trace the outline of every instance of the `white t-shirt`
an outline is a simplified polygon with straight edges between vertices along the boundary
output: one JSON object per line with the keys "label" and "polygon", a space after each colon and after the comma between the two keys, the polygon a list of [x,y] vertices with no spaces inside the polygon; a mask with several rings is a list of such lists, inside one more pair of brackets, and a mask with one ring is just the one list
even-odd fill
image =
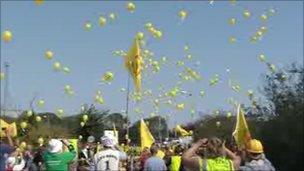
{"label": "white t-shirt", "polygon": [[121,160],[125,160],[126,158],[126,154],[117,150],[110,149],[106,149],[106,150],[101,151],[95,154],[94,156],[94,160],[95,170],[96,170],[109,171],[107,170],[115,171],[119,170],[119,161]]}

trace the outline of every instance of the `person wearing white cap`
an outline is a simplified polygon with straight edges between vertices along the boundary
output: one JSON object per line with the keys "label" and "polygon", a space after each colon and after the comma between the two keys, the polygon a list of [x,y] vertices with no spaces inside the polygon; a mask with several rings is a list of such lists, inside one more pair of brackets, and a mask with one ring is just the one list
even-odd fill
{"label": "person wearing white cap", "polygon": [[96,171],[102,170],[111,171],[115,171],[119,170],[119,162],[122,160],[126,160],[127,157],[125,153],[119,150],[120,149],[116,146],[117,142],[115,140],[114,136],[112,137],[111,135],[108,135],[101,137],[101,143],[103,146],[104,147],[102,151],[98,152],[95,154],[93,159],[94,165],[94,170],[98,170]]}
{"label": "person wearing white cap", "polygon": [[[75,158],[76,154],[76,153],[72,144],[71,146],[66,140],[51,139],[48,144],[48,150],[43,154],[43,158],[45,163],[45,167],[47,171],[55,171],[53,170],[67,171],[68,169],[68,164]],[[63,152],[63,145],[67,146],[69,150],[69,152]]]}

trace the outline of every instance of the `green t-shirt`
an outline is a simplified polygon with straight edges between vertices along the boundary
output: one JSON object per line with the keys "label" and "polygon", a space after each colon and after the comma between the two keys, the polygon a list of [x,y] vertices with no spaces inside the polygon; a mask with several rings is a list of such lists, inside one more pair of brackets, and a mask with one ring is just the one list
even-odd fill
{"label": "green t-shirt", "polygon": [[43,157],[45,165],[46,170],[49,171],[68,171],[68,164],[75,158],[76,154],[77,153],[73,150],[74,151],[59,153],[52,153],[48,152],[44,153]]}

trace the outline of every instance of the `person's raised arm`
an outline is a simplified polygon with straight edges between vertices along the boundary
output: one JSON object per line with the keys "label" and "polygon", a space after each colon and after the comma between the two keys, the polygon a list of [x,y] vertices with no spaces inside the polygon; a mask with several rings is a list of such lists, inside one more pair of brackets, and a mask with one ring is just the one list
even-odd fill
{"label": "person's raised arm", "polygon": [[188,150],[183,153],[182,158],[183,165],[187,168],[197,170],[199,170],[199,159],[197,157],[193,157],[195,156],[197,151],[199,148],[200,147],[207,143],[207,139],[203,138],[205,139],[202,139],[192,145],[192,147],[188,149]]}
{"label": "person's raised arm", "polygon": [[10,146],[13,147],[14,147],[14,144],[12,138],[12,129],[10,128],[6,128],[5,130],[6,136],[8,140]]}
{"label": "person's raised arm", "polygon": [[225,143],[223,143],[223,149],[227,156],[233,161],[234,169],[234,170],[238,170],[241,162],[241,158],[232,152],[227,148],[225,147]]}

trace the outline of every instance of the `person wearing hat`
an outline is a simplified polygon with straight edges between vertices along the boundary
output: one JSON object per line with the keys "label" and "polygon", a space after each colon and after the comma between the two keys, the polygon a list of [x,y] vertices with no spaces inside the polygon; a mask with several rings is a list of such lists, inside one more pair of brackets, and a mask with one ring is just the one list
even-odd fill
{"label": "person wearing hat", "polygon": [[12,138],[12,129],[6,128],[5,131],[5,133],[7,141],[4,140],[4,137],[0,137],[0,171],[5,170],[6,163],[4,162],[6,161],[8,156],[12,153],[13,153],[15,149],[14,150],[14,146]]}
{"label": "person wearing hat", "polygon": [[263,148],[262,144],[259,140],[253,139],[249,141],[246,147],[245,162],[244,166],[240,166],[240,170],[243,171],[261,171],[259,170],[268,171],[275,171],[275,169],[269,160],[265,157]]}
{"label": "person wearing hat", "polygon": [[[68,170],[68,166],[71,161],[76,157],[76,152],[73,146],[74,145],[69,144],[66,140],[52,139],[48,142],[48,149],[43,155],[43,159],[45,163],[45,167],[47,171],[56,171],[54,170],[66,171]],[[69,150],[69,152],[63,152],[63,145],[65,145]]]}
{"label": "person wearing hat", "polygon": [[116,143],[117,143],[114,136],[108,135],[104,135],[106,136],[101,137],[101,143],[103,146],[103,150],[96,153],[93,158],[94,168],[94,170],[100,171],[101,170],[111,171],[115,171],[119,170],[119,165],[120,161],[125,160],[126,160],[127,156],[126,153],[125,153],[119,149]]}

